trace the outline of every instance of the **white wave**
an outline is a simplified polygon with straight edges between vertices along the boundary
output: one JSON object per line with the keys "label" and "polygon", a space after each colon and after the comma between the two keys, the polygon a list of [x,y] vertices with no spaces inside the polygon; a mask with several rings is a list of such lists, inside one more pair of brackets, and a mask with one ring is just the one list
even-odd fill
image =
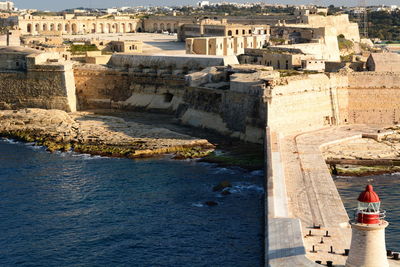
{"label": "white wave", "polygon": [[353,178],[348,176],[342,176],[338,175],[333,177],[336,179],[348,179]]}
{"label": "white wave", "polygon": [[43,146],[38,146],[32,145],[34,146],[28,146],[29,149],[38,150],[45,149],[45,147]]}
{"label": "white wave", "polygon": [[5,138],[3,138],[0,140],[6,143],[13,144],[17,144],[21,143],[21,142],[11,139]]}
{"label": "white wave", "polygon": [[194,207],[198,207],[199,208],[204,207],[204,205],[200,203],[193,203],[192,206]]}
{"label": "white wave", "polygon": [[72,156],[74,157],[78,157],[83,159],[84,160],[91,160],[101,158],[101,156],[93,156],[89,154],[85,154],[73,153]]}
{"label": "white wave", "polygon": [[71,151],[69,152],[63,152],[65,153],[69,153],[73,156],[71,157],[78,157],[82,159],[83,160],[93,160],[98,159],[109,158],[107,157],[98,155],[94,155],[83,153],[83,154]]}
{"label": "white wave", "polygon": [[221,150],[214,150],[214,154],[217,156],[220,156],[224,154]]}
{"label": "white wave", "polygon": [[29,142],[27,143],[23,143],[27,146],[33,146],[37,143],[33,142]]}
{"label": "white wave", "polygon": [[236,193],[249,192],[264,193],[264,188],[261,186],[255,184],[247,183],[237,183],[232,186],[233,187],[226,189],[231,193]]}

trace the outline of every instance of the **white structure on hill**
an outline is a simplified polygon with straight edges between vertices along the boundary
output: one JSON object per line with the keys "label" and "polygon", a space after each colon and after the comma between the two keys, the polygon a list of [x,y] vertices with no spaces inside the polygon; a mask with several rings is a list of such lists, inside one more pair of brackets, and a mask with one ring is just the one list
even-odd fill
{"label": "white structure on hill", "polygon": [[9,11],[14,10],[14,3],[10,1],[6,1],[4,2],[0,2],[0,10],[2,10]]}

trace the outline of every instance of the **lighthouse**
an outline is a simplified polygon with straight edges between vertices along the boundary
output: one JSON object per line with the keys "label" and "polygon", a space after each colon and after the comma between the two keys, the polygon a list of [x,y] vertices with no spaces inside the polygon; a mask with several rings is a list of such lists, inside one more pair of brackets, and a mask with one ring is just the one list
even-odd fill
{"label": "lighthouse", "polygon": [[352,230],[352,235],[350,251],[345,267],[388,267],[389,265],[387,258],[385,239],[385,229],[388,225],[388,222],[384,220],[385,212],[380,210],[380,199],[376,192],[373,189],[372,185],[367,185],[365,191],[362,192],[358,198],[358,207],[356,211],[354,220],[350,222]]}

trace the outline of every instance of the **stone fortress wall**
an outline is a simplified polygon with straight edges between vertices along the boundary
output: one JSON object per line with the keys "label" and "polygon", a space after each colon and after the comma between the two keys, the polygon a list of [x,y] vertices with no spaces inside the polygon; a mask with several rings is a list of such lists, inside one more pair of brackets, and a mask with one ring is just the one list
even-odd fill
{"label": "stone fortress wall", "polygon": [[347,106],[344,102],[341,122],[344,122],[360,124],[377,124],[390,125],[400,123],[400,73],[388,72],[353,72],[348,75],[349,84],[345,91],[346,96],[348,99]]}
{"label": "stone fortress wall", "polygon": [[35,50],[19,48],[8,47],[0,49],[0,108],[5,109],[12,109],[29,107],[51,109],[59,109],[67,111],[76,111],[76,102],[75,85],[72,64],[61,59],[58,53],[39,53]]}
{"label": "stone fortress wall", "polygon": [[[219,64],[215,62],[218,58],[199,57],[199,64],[220,65],[216,67],[209,67],[202,71],[187,75],[185,75],[193,70],[187,66],[192,66],[198,70],[202,69],[205,65],[199,68],[196,64],[178,65],[172,60],[168,62],[174,65],[174,69],[165,63],[157,65],[161,68],[155,69],[151,60],[147,60],[141,64],[125,66],[124,69],[120,64],[117,71],[115,64],[113,67],[83,66],[75,69],[75,75],[77,94],[80,108],[109,108],[129,110],[143,110],[175,114],[184,124],[211,129],[230,136],[257,143],[263,143],[263,130],[265,119],[265,110],[262,98],[262,84],[244,83],[240,87],[245,89],[251,87],[257,88],[250,93],[246,90],[231,90],[236,88],[234,79],[231,85],[227,79],[226,66],[229,62],[224,63],[223,58],[219,59]],[[211,79],[213,87],[207,87]],[[128,61],[125,58],[125,65]],[[240,69],[235,71],[240,73]]]}
{"label": "stone fortress wall", "polygon": [[[75,75],[78,98],[82,108],[102,107],[107,108],[137,109],[175,113],[184,123],[216,130],[222,133],[234,136],[240,136],[244,139],[261,142],[264,117],[268,108],[268,126],[283,135],[314,130],[335,125],[358,123],[386,125],[396,123],[400,120],[400,112],[397,97],[400,93],[400,73],[358,72],[302,75],[279,78],[275,76],[264,78],[253,76],[236,78],[235,75],[243,75],[238,71],[227,80],[225,72],[210,68],[186,76],[186,82],[184,77],[186,72],[193,71],[174,65],[174,71],[166,66],[156,69],[152,66],[139,65],[117,69],[110,67],[98,69],[76,68]],[[230,114],[243,114],[244,111],[248,113],[239,120]],[[264,73],[268,73],[268,67],[260,66]],[[248,68],[257,70],[257,65]]]}
{"label": "stone fortress wall", "polygon": [[333,125],[356,124],[390,125],[397,124],[400,120],[400,104],[398,100],[400,95],[400,73],[370,72],[351,72],[347,73],[313,74],[306,77],[298,76],[289,77],[280,81],[277,85],[268,89],[265,93],[265,97],[268,104],[268,124],[270,128],[284,135],[315,130]]}
{"label": "stone fortress wall", "polygon": [[385,125],[398,123],[400,119],[400,106],[397,100],[400,93],[400,73],[364,72],[305,74],[286,77],[281,77],[269,67],[253,65],[239,65],[229,57],[214,57],[198,56],[194,59],[190,57],[123,55],[114,55],[109,66],[89,65],[78,65],[73,68],[71,64],[48,53],[34,53],[26,50],[20,51],[2,52],[0,79],[0,98],[2,108],[36,107],[43,108],[53,108],[71,111],[75,110],[78,102],[78,109],[99,108],[110,108],[164,112],[175,114],[183,123],[215,130],[221,133],[253,142],[262,143],[264,128],[266,121],[271,130],[286,135],[298,132],[310,131],[333,125],[360,123]]}
{"label": "stone fortress wall", "polygon": [[315,15],[309,15],[301,16],[298,22],[309,25],[313,27],[332,27],[336,29],[337,35],[344,34],[345,38],[351,40],[355,42],[360,42],[360,37],[358,25],[357,23],[350,23],[348,14],[344,14],[328,16],[322,16],[314,14]]}
{"label": "stone fortress wall", "polygon": [[265,92],[265,97],[268,104],[268,126],[274,131],[278,132],[283,135],[304,131],[310,131],[336,124],[340,115],[340,104],[346,102],[346,98],[339,93],[339,88],[346,88],[347,84],[347,77],[344,75],[339,75],[313,74],[315,75],[296,76],[284,78]]}

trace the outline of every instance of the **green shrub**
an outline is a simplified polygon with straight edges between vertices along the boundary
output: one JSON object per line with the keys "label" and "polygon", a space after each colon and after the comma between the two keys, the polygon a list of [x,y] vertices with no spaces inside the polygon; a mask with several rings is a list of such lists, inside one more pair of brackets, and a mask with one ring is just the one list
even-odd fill
{"label": "green shrub", "polygon": [[345,39],[343,35],[342,34],[338,36],[338,42],[340,51],[341,50],[348,50],[353,48],[354,47],[354,43],[352,41]]}
{"label": "green shrub", "polygon": [[71,45],[70,50],[72,54],[82,54],[88,51],[99,51],[99,50],[96,45],[92,44],[94,45]]}

